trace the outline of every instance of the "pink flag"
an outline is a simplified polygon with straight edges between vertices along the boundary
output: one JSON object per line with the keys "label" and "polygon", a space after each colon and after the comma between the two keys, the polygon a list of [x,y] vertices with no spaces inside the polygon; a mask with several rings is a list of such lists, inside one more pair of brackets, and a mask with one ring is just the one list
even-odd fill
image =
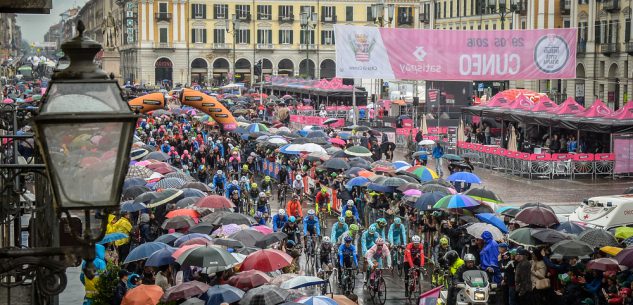
{"label": "pink flag", "polygon": [[443,287],[444,286],[440,286],[428,291],[421,294],[419,298],[419,305],[436,305],[439,297],[440,292]]}

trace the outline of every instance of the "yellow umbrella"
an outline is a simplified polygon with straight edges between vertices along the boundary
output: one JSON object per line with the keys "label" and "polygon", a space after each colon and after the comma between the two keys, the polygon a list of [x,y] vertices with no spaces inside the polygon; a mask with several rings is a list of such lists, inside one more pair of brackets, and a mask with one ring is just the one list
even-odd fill
{"label": "yellow umbrella", "polygon": [[611,256],[616,256],[619,252],[623,250],[622,248],[610,246],[605,246],[599,249],[601,251]]}
{"label": "yellow umbrella", "polygon": [[633,227],[617,227],[615,231],[615,237],[619,239],[626,239],[633,236]]}

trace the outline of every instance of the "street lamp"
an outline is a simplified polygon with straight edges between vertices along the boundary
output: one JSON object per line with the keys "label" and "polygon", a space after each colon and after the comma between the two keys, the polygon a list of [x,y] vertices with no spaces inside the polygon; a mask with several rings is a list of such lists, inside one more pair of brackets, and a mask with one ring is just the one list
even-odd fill
{"label": "street lamp", "polygon": [[[394,16],[395,4],[387,4],[386,6],[384,0],[379,3],[371,5],[372,16],[375,24],[377,24],[381,27],[385,27],[385,24],[390,24],[393,20]],[[384,13],[385,5],[387,9],[387,18],[385,18]]]}
{"label": "street lamp", "polygon": [[[236,14],[232,14],[231,20],[227,19],[225,19],[225,32],[231,34],[232,32],[233,37],[232,41],[233,59],[232,83],[235,83],[236,67],[235,68],[236,60],[236,30],[237,16]],[[228,27],[232,24],[232,30]]]}
{"label": "street lamp", "polygon": [[310,32],[316,27],[317,14],[312,12],[309,8],[301,13],[300,20],[301,29],[304,31],[304,40],[306,47],[306,76],[309,77],[313,74],[310,72],[309,57],[309,50],[310,46],[311,38]]}
{"label": "street lamp", "polygon": [[72,232],[73,236],[84,246],[83,258],[87,261],[94,259],[94,244],[103,238],[107,221],[102,221],[101,230],[93,237],[90,226],[90,211],[118,207],[123,184],[130,160],[129,154],[137,117],[123,99],[117,82],[108,78],[107,73],[96,66],[93,61],[95,56],[102,48],[100,44],[83,36],[85,28],[80,20],[77,26],[78,36],[62,45],[62,49],[71,62],[67,68],[54,74],[41,106],[39,113],[34,119],[37,139],[44,160],[54,196],[56,209],[70,217],[70,211],[84,211],[86,218],[83,239]]}
{"label": "street lamp", "polygon": [[506,15],[520,12],[521,8],[522,2],[521,0],[510,0],[510,6],[508,9],[506,6],[506,0],[500,0],[497,8],[497,0],[487,0],[487,5],[490,9],[492,14],[497,14],[500,16],[501,24],[501,30],[505,29],[505,21]]}

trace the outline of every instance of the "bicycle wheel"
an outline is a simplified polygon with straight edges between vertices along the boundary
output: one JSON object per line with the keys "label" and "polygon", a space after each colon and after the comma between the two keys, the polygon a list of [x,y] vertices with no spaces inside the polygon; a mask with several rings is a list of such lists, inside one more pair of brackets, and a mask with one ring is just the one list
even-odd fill
{"label": "bicycle wheel", "polygon": [[345,278],[344,293],[346,295],[348,295],[352,293],[353,291],[353,283],[350,275]]}
{"label": "bicycle wheel", "polygon": [[376,288],[376,300],[379,304],[384,305],[386,301],[387,292],[386,289],[386,284],[383,278],[381,277],[377,279]]}

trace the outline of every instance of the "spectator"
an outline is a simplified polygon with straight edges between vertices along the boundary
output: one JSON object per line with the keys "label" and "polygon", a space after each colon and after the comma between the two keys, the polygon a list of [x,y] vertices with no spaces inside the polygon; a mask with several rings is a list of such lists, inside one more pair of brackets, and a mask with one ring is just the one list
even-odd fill
{"label": "spectator", "polygon": [[434,160],[435,158],[435,163],[436,167],[435,167],[437,174],[441,177],[443,176],[442,165],[442,158],[444,154],[444,150],[439,141],[438,141],[433,149],[432,153]]}
{"label": "spectator", "polygon": [[517,305],[532,305],[532,297],[533,293],[532,289],[531,270],[531,265],[528,260],[528,256],[530,255],[529,251],[521,248],[522,249],[517,250],[517,255],[514,257],[517,262],[515,270],[515,282],[517,301]]}
{"label": "spectator", "polygon": [[127,292],[127,286],[128,278],[129,274],[127,270],[123,269],[118,272],[118,275],[119,281],[115,289],[115,292],[113,301],[113,305],[120,305],[124,297]]}
{"label": "spectator", "polygon": [[155,285],[156,285],[160,286],[165,292],[170,286],[169,282],[170,274],[170,266],[168,265],[163,265],[165,266],[161,266],[155,276]]}

